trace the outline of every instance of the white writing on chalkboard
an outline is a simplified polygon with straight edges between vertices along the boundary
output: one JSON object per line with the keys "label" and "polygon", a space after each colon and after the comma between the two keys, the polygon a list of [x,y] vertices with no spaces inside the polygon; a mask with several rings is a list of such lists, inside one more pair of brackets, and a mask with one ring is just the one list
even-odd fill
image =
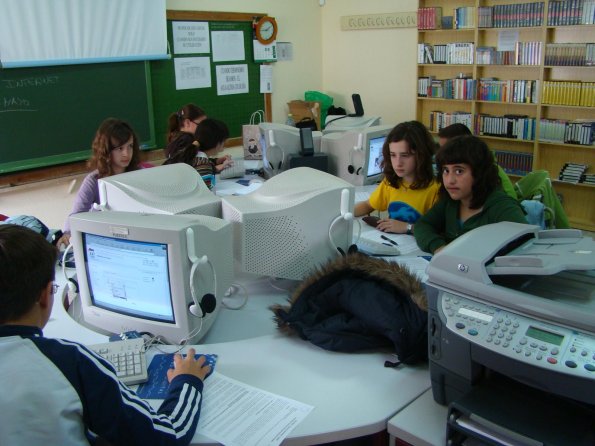
{"label": "white writing on chalkboard", "polygon": [[30,87],[39,87],[58,84],[59,80],[59,76],[45,76],[43,77],[32,77],[20,79],[6,79],[2,80],[2,88],[12,89]]}
{"label": "white writing on chalkboard", "polygon": [[1,100],[1,106],[0,113],[6,112],[27,111],[37,111],[30,108],[31,104],[29,100],[24,98],[18,97],[2,97]]}

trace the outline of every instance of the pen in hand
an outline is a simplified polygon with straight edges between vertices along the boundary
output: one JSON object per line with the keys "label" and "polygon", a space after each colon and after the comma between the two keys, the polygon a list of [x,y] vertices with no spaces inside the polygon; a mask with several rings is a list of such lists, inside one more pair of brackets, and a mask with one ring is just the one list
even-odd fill
{"label": "pen in hand", "polygon": [[388,241],[390,243],[395,246],[398,246],[398,243],[395,241],[391,239],[383,234],[380,237],[384,240]]}

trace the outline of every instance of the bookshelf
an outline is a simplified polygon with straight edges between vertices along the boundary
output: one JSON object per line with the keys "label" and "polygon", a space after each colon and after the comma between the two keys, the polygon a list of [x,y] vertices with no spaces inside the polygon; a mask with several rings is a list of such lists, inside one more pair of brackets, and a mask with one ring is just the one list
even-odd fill
{"label": "bookshelf", "polygon": [[[418,29],[418,93],[416,117],[433,132],[453,122],[471,123],[474,133],[484,139],[502,160],[512,160],[510,166],[504,166],[514,183],[528,170],[543,169],[549,171],[555,190],[560,196],[572,227],[595,232],[595,185],[557,181],[563,165],[570,162],[590,165],[587,173],[595,173],[595,145],[588,143],[592,130],[579,126],[575,138],[554,137],[546,140],[557,123],[595,120],[595,65],[558,65],[584,62],[595,50],[595,32],[595,24],[574,24],[595,13],[595,0],[544,1],[519,3],[506,0],[419,0],[420,8],[442,8],[433,18],[431,9],[423,13],[431,15],[417,21],[429,27],[447,25],[452,16],[453,28]],[[473,53],[472,60],[448,58],[462,63],[434,63],[433,50],[438,49],[439,60],[445,60],[441,51],[456,51],[457,47]],[[497,51],[506,41],[514,48],[509,51]],[[589,9],[581,16],[581,6]],[[548,53],[548,65],[544,64]]]}

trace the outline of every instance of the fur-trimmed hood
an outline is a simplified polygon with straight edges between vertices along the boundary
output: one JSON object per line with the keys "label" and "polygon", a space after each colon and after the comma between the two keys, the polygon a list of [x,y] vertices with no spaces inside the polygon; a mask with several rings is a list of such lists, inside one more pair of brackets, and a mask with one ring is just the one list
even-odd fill
{"label": "fur-trimmed hood", "polygon": [[319,268],[302,282],[289,299],[289,304],[272,306],[278,328],[286,333],[294,333],[325,349],[346,352],[388,347],[392,345],[402,362],[413,364],[427,358],[427,300],[424,287],[420,281],[406,266],[356,252],[331,261]]}

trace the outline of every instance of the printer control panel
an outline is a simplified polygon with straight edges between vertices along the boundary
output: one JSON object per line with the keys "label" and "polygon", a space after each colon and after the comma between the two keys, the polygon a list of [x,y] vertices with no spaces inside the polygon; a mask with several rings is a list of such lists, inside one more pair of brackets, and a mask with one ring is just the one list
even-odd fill
{"label": "printer control panel", "polygon": [[537,320],[513,313],[497,307],[446,292],[441,292],[439,299],[439,307],[442,311],[441,317],[445,319],[447,328],[468,340],[485,348],[526,363],[567,374],[595,379],[595,336]]}

